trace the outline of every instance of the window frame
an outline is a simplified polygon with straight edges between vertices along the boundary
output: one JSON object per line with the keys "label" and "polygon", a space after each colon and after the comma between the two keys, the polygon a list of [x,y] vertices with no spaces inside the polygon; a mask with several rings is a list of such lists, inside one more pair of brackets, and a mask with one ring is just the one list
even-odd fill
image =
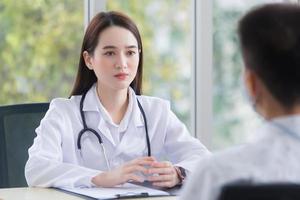
{"label": "window frame", "polygon": [[200,1],[194,0],[195,7],[194,14],[194,21],[195,19],[194,27],[195,31],[194,32],[194,53],[193,57],[194,63],[193,67],[194,73],[194,85],[191,87],[194,87],[194,101],[193,103],[194,109],[191,110],[194,111],[194,134],[207,148],[211,149],[211,142],[213,130],[213,111],[212,107],[213,99],[213,90],[212,92],[213,84],[212,73],[213,65],[212,61],[213,51],[213,45],[212,28],[213,24],[212,15],[212,6],[213,8],[212,0],[202,0]]}

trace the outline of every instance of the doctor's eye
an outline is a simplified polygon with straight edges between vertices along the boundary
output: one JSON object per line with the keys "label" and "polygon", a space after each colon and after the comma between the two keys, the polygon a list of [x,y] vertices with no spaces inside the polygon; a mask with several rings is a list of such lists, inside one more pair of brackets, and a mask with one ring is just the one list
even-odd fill
{"label": "doctor's eye", "polygon": [[108,51],[106,52],[102,55],[111,56],[115,55],[115,52],[113,51]]}
{"label": "doctor's eye", "polygon": [[128,50],[126,54],[129,56],[133,56],[137,53],[135,51],[131,50],[129,50],[129,52]]}

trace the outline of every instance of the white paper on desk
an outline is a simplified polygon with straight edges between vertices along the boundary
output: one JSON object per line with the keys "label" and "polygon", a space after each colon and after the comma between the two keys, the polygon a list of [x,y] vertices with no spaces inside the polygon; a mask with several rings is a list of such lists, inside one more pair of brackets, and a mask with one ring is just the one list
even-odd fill
{"label": "white paper on desk", "polygon": [[154,189],[128,183],[125,183],[125,184],[118,186],[110,188],[102,188],[98,187],[88,188],[59,188],[63,190],[64,190],[83,195],[98,199],[113,199],[117,197],[116,195],[119,194],[123,196],[126,195],[138,195],[142,193],[148,193],[149,196],[169,196],[170,194],[166,192],[159,190]]}

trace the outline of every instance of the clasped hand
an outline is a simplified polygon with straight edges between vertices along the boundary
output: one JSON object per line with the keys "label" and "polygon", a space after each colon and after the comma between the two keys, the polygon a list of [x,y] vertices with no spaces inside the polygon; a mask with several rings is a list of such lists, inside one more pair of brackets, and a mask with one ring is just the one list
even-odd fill
{"label": "clasped hand", "polygon": [[138,174],[142,173],[147,176],[146,180],[150,181],[154,186],[165,187],[172,187],[178,184],[180,180],[179,179],[176,171],[174,167],[171,163],[166,161],[160,162],[156,161],[154,157],[142,157],[130,161],[110,171],[103,172],[92,178],[92,182],[96,185],[102,187],[111,187],[131,181],[140,182],[144,182],[145,178]]}

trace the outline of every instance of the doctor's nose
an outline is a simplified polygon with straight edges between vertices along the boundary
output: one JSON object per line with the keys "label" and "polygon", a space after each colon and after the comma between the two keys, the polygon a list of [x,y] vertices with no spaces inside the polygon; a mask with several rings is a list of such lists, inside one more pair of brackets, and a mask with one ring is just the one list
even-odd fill
{"label": "doctor's nose", "polygon": [[118,57],[116,61],[115,68],[119,70],[122,69],[126,69],[127,67],[127,60],[126,56],[121,53]]}

